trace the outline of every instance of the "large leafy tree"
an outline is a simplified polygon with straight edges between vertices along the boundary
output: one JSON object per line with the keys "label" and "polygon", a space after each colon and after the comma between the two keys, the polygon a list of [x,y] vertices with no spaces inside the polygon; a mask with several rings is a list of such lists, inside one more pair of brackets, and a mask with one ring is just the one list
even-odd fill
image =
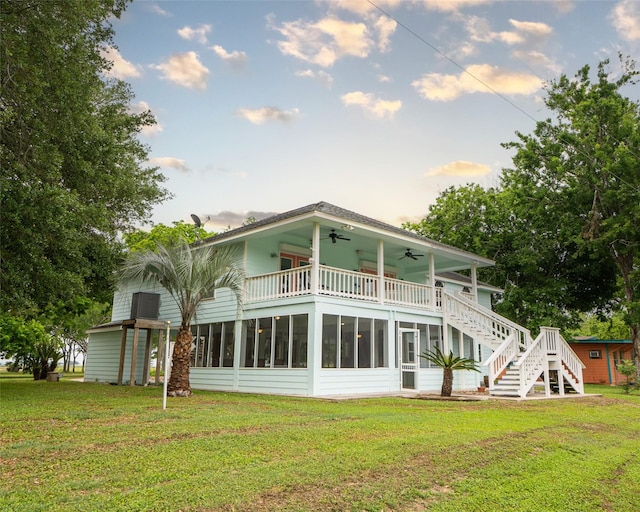
{"label": "large leafy tree", "polygon": [[601,340],[625,340],[629,339],[630,333],[629,325],[625,322],[625,316],[622,311],[618,310],[608,315],[598,315],[593,313],[589,313],[582,315],[582,320],[579,327],[571,330],[567,333],[569,337],[574,338],[582,336],[595,337]]}
{"label": "large leafy tree", "polygon": [[61,349],[63,345],[57,338],[49,334],[41,323],[33,319],[26,321],[13,315],[2,313],[0,317],[0,357],[13,359],[13,368],[22,368],[23,372],[32,372],[35,380],[46,379],[47,373],[55,370],[59,361],[62,357]]}
{"label": "large leafy tree", "polygon": [[49,304],[84,296],[106,301],[110,292],[109,276],[120,260],[121,245],[116,235],[147,219],[153,205],[165,198],[168,193],[160,186],[164,179],[156,168],[146,166],[148,149],[136,138],[142,127],[155,122],[150,113],[132,114],[129,108],[133,96],[126,83],[106,77],[110,64],[104,57],[104,50],[111,46],[113,33],[109,19],[120,16],[128,0],[91,0],[80,2],[64,0],[3,0],[0,4],[0,63],[0,170],[2,178],[0,193],[1,281],[0,307],[15,314],[34,315]]}
{"label": "large leafy tree", "polygon": [[151,230],[137,230],[124,234],[124,240],[127,247],[130,252],[146,251],[152,251],[156,249],[158,245],[162,245],[166,246],[175,244],[181,240],[191,243],[199,241],[216,234],[207,232],[203,227],[181,221],[174,221],[170,227],[160,223],[153,226]]}
{"label": "large leafy tree", "polygon": [[[484,189],[478,185],[467,186],[447,189],[430,208],[427,216],[418,223],[404,226],[426,236],[459,247],[495,260],[497,266],[479,269],[479,278],[503,288],[505,292],[495,299],[494,309],[503,315],[533,330],[542,325],[552,325],[567,329],[579,322],[579,312],[593,309],[611,296],[615,285],[613,266],[604,253],[578,243],[562,216],[555,217],[518,203],[518,197],[509,189]],[[573,226],[579,230],[578,223]]]}
{"label": "large leafy tree", "polygon": [[640,105],[623,94],[638,82],[634,61],[620,59],[620,69],[616,76],[609,72],[609,60],[599,63],[593,82],[591,67],[585,66],[572,78],[563,75],[547,86],[546,105],[556,116],[537,123],[531,135],[516,132],[518,140],[504,145],[514,151],[513,168],[503,170],[500,188],[487,190],[472,185],[445,191],[421,223],[405,226],[424,234],[496,259],[497,265],[489,276],[494,284],[504,286],[505,292],[497,307],[503,314],[529,327],[545,324],[566,328],[578,325],[580,311],[620,309],[630,330],[636,353],[636,363],[640,363],[640,132]]}
{"label": "large leafy tree", "polygon": [[564,75],[548,86],[546,104],[557,117],[538,122],[533,134],[516,133],[520,140],[504,145],[516,150],[513,168],[504,171],[503,186],[512,192],[524,209],[533,209],[538,215],[562,220],[557,232],[563,239],[572,234],[576,252],[587,251],[595,255],[594,264],[609,262],[618,280],[618,291],[611,298],[617,300],[624,311],[636,352],[636,363],[640,363],[640,105],[622,94],[625,89],[636,86],[638,73],[633,61],[620,58],[621,68],[617,76],[609,71],[609,60],[601,62],[592,81],[590,66],[584,66],[572,79]]}
{"label": "large leafy tree", "polygon": [[132,252],[121,269],[119,277],[120,284],[161,285],[175,301],[181,314],[181,323],[176,339],[173,352],[171,376],[168,385],[168,395],[173,396],[191,396],[189,376],[190,358],[192,340],[191,323],[202,301],[213,296],[215,289],[228,288],[235,295],[239,309],[242,303],[244,273],[240,264],[240,256],[236,247],[228,246],[218,248],[208,245],[192,248],[185,240],[167,246],[159,244],[152,250]]}

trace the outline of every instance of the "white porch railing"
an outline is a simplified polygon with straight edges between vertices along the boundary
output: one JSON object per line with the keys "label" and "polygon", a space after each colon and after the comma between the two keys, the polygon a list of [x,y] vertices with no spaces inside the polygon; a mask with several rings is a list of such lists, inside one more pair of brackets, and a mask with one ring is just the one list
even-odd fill
{"label": "white porch railing", "polygon": [[544,332],[541,332],[533,342],[514,364],[514,368],[519,369],[519,384],[518,395],[522,397],[526,396],[545,369],[545,365],[547,361],[547,356],[545,338]]}
{"label": "white porch railing", "polygon": [[245,302],[255,302],[265,300],[290,297],[308,294],[311,292],[310,283],[310,267],[299,267],[297,268],[252,277],[245,279]]}
{"label": "white porch railing", "polygon": [[320,273],[318,294],[373,301],[377,300],[378,279],[377,276],[363,273],[330,267],[322,265],[319,267]]}
{"label": "white porch railing", "polygon": [[518,356],[518,351],[513,351],[519,349],[510,337],[484,364],[489,366],[490,382],[493,387],[496,378],[505,370],[510,361],[514,361],[512,368],[517,371],[518,378],[516,394],[521,397],[525,397],[532,389],[540,377],[544,373],[545,395],[551,396],[549,370],[557,370],[559,394],[564,395],[564,378],[579,394],[584,394],[584,386],[582,376],[583,364],[562,336],[557,328],[541,327],[539,336],[530,344],[525,352]]}
{"label": "white porch railing", "polygon": [[437,306],[431,307],[432,299],[432,287],[430,286],[389,278],[384,278],[385,290],[385,302],[395,304],[434,309],[438,309]]}
{"label": "white porch railing", "polygon": [[489,373],[489,389],[493,390],[496,380],[516,357],[519,352],[519,344],[515,335],[513,332],[493,353],[483,364],[483,365],[488,367]]}
{"label": "white porch railing", "polygon": [[541,327],[541,333],[544,337],[546,351],[549,356],[554,356],[561,366],[558,370],[564,372],[571,382],[571,384],[578,393],[583,394],[584,390],[582,371],[585,366],[570,346],[562,336],[558,328],[545,327]]}
{"label": "white porch railing", "polygon": [[[245,302],[249,303],[267,300],[285,298],[311,294],[311,270],[309,266],[291,269],[247,278],[245,282]],[[379,278],[375,275],[320,265],[319,270],[318,294],[375,302],[380,300],[379,289]],[[432,310],[442,310],[442,288],[436,288],[434,293],[431,286],[384,277],[384,303],[401,305]]]}
{"label": "white porch railing", "polygon": [[[505,340],[514,334],[517,342],[522,349],[527,348],[531,341],[530,332],[521,326],[468,299],[460,294],[453,295],[445,292],[443,295],[444,304],[443,308],[449,318],[463,323],[475,333],[480,333],[489,338],[499,342]],[[463,329],[466,333],[468,329]]]}

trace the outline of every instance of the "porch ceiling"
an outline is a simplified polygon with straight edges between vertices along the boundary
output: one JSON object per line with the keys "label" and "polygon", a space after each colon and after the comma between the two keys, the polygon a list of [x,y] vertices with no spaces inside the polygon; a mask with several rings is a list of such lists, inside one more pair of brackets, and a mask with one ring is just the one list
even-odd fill
{"label": "porch ceiling", "polygon": [[[328,237],[331,230],[351,240],[337,240],[336,244],[347,244],[358,252],[359,259],[373,262],[377,262],[377,249],[378,239],[383,241],[385,264],[401,268],[407,273],[423,273],[429,270],[429,253],[434,253],[435,267],[438,272],[455,271],[469,268],[474,261],[478,267],[492,266],[494,262],[471,253],[433,241],[402,229],[375,221],[374,226],[364,217],[365,222],[357,222],[350,218],[342,218],[316,211],[312,211],[304,215],[256,225],[254,229],[235,230],[213,238],[206,242],[239,242],[249,238],[254,239],[267,238],[284,234],[298,238],[305,244],[311,245],[314,223],[319,223],[321,240],[320,250],[321,258],[324,251],[329,251],[334,244]],[[404,257],[408,248],[415,254],[423,254],[416,260]]]}

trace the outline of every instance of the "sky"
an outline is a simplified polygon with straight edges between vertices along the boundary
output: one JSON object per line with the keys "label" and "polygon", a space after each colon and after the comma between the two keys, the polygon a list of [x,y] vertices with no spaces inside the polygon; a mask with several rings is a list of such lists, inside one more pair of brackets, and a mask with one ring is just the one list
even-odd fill
{"label": "sky", "polygon": [[[162,1],[134,0],[119,20],[113,20],[115,46],[104,53],[114,64],[108,73],[129,83],[135,95],[131,111],[151,110],[158,124],[144,129],[139,138],[149,147],[149,164],[160,167],[173,198],[154,207],[150,221],[167,225],[199,215],[209,232],[237,227],[250,217],[260,219],[322,200],[396,226],[423,218],[438,196],[449,187],[477,183],[485,187],[498,186],[501,169],[510,167],[513,154],[500,144],[517,140],[516,132],[532,133],[535,123],[552,115],[544,107],[544,85],[564,74],[571,77],[586,64],[595,70],[599,62],[609,57],[616,72],[619,52],[640,61],[640,0],[547,0],[543,1],[435,0]],[[640,99],[640,90],[624,91],[631,99]]]}

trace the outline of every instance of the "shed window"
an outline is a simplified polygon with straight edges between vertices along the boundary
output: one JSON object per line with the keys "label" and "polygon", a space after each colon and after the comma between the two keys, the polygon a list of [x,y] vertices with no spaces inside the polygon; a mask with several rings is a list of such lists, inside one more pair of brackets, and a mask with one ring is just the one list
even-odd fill
{"label": "shed window", "polygon": [[601,350],[590,350],[589,353],[589,358],[592,359],[601,359],[602,355],[601,354]]}

